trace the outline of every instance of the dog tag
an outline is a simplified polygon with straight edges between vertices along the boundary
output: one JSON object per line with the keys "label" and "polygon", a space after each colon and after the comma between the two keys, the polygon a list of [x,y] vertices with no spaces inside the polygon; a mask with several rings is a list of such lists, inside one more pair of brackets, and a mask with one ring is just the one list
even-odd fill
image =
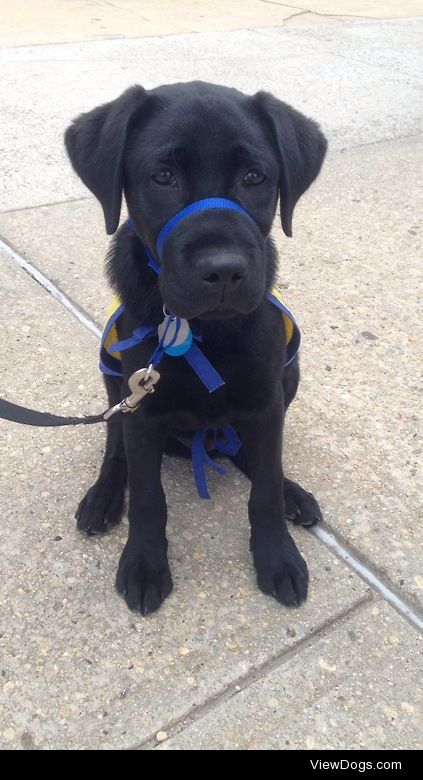
{"label": "dog tag", "polygon": [[187,320],[182,318],[177,317],[170,315],[166,315],[164,321],[158,326],[158,337],[162,344],[165,353],[171,356],[180,356],[186,353],[190,348],[193,340],[192,333]]}

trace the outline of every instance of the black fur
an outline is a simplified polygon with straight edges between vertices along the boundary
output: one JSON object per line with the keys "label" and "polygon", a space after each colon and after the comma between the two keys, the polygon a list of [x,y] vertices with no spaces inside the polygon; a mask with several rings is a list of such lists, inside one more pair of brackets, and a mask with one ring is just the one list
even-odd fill
{"label": "black fur", "polygon": [[[108,233],[117,230],[123,193],[134,228],[123,225],[115,236],[108,257],[108,277],[127,308],[119,326],[119,338],[127,338],[139,324],[159,325],[164,302],[177,315],[189,319],[193,330],[202,336],[201,348],[225,380],[225,385],[210,395],[184,360],[165,356],[159,366],[161,378],[154,395],[145,398],[138,412],[114,418],[109,424],[106,452],[98,481],[88,492],[77,510],[78,527],[89,534],[101,532],[120,520],[127,477],[129,481],[129,536],[118,567],[117,586],[131,608],[146,614],[157,609],[173,587],[167,559],[166,502],[160,478],[161,458],[166,449],[183,452],[185,438],[199,428],[212,429],[231,422],[239,432],[243,447],[234,460],[252,481],[249,509],[251,544],[259,587],[286,605],[298,605],[307,597],[308,569],[288,532],[285,517],[306,526],[321,518],[316,499],[295,483],[284,479],[281,463],[282,433],[285,412],[296,392],[299,379],[297,359],[284,371],[285,343],[280,313],[265,299],[274,279],[277,259],[269,234],[279,197],[283,230],[290,236],[294,205],[319,173],[327,145],[318,125],[264,91],[250,98],[233,89],[197,82],[160,87],[147,92],[141,87],[132,87],[116,100],[77,118],[65,134],[66,147],[75,170],[102,203]],[[187,204],[206,197],[226,197],[241,203],[253,218],[223,210],[201,212],[184,220],[172,233],[164,247],[159,278],[147,265],[145,245],[155,254],[155,238],[168,219]],[[142,344],[123,353],[124,377],[148,363],[152,344]],[[126,395],[127,383],[114,378],[105,378],[111,405]]]}

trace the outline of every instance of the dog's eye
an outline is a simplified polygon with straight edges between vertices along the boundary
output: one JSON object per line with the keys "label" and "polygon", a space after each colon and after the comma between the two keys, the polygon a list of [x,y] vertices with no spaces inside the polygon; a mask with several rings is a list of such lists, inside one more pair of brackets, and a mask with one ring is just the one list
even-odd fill
{"label": "dog's eye", "polygon": [[171,170],[166,168],[162,168],[154,173],[152,176],[153,180],[160,185],[171,186],[173,187],[176,186],[176,179],[174,175]]}
{"label": "dog's eye", "polygon": [[252,169],[246,173],[243,178],[243,183],[246,185],[256,185],[262,183],[266,177],[264,173],[258,169]]}

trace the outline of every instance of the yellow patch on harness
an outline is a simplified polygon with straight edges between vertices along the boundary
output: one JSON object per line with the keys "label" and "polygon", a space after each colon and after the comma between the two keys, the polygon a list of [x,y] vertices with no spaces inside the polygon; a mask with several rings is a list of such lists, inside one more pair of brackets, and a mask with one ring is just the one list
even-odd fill
{"label": "yellow patch on harness", "polygon": [[[104,342],[104,346],[106,350],[106,352],[116,358],[117,360],[121,361],[121,352],[111,352],[109,348],[111,344],[119,341],[116,325],[113,324]],[[121,304],[120,300],[118,296],[114,296],[114,297],[107,311],[106,319],[106,323],[109,321],[113,314],[114,314]]]}
{"label": "yellow patch on harness", "polygon": [[[281,312],[284,322],[286,345],[288,345],[293,337],[294,329],[294,324],[291,318],[282,312]],[[273,287],[270,292],[280,303],[288,309],[289,308],[277,289],[276,287]]]}

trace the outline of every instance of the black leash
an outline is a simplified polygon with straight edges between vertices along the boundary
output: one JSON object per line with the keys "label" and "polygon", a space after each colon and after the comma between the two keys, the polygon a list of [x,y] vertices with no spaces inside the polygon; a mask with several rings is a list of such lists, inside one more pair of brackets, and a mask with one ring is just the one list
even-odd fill
{"label": "black leash", "polygon": [[98,415],[91,415],[83,417],[72,417],[60,416],[45,412],[41,412],[21,406],[0,398],[0,417],[9,421],[32,426],[50,427],[72,425],[88,425],[108,421],[117,412],[127,413],[136,411],[142,399],[147,395],[154,392],[155,386],[161,375],[150,364],[148,368],[139,369],[132,374],[128,381],[129,388],[131,393],[121,401]]}
{"label": "black leash", "polygon": [[83,417],[71,417],[59,416],[48,413],[36,411],[10,402],[0,398],[0,417],[9,421],[34,426],[41,426],[46,427],[72,425],[87,425],[101,422],[105,422],[104,413],[98,415],[94,415]]}

